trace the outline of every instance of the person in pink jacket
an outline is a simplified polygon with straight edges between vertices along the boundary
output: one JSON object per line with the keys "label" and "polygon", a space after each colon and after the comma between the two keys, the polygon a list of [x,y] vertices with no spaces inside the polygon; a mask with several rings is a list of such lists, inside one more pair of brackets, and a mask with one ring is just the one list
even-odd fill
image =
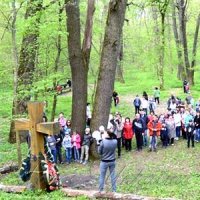
{"label": "person in pink jacket", "polygon": [[79,151],[81,147],[81,138],[80,134],[77,133],[79,132],[74,131],[72,135],[72,146],[74,153],[74,160],[77,162],[81,161],[80,160],[80,153]]}

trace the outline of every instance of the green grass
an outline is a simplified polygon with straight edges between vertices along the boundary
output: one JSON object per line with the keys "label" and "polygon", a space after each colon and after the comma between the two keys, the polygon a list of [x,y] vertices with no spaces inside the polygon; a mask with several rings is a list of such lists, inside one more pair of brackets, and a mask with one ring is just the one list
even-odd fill
{"label": "green grass", "polygon": [[[123,149],[122,159],[117,162],[117,167],[116,171],[118,179],[117,182],[118,192],[139,194],[148,196],[161,197],[173,197],[181,199],[193,199],[195,200],[200,198],[199,182],[200,174],[199,154],[200,148],[200,144],[195,144],[195,149],[186,149],[186,141],[181,140],[175,143],[176,146],[163,149],[159,146],[159,153],[148,153],[146,148],[142,153],[132,152],[127,154]],[[124,117],[129,115],[132,119],[134,114],[132,102],[136,94],[142,95],[143,90],[147,92],[149,96],[153,93],[154,87],[160,85],[155,72],[144,69],[138,70],[130,67],[125,69],[124,73],[125,83],[115,82],[115,90],[119,93],[120,99],[120,106],[116,108],[112,107],[111,112],[120,111]],[[9,134],[12,102],[12,88],[5,89],[0,88],[0,98],[2,105],[0,108],[1,117],[0,126],[0,167],[10,163],[17,163],[17,157],[16,144],[10,144],[7,142]],[[165,103],[171,92],[184,99],[186,95],[182,93],[182,81],[177,80],[175,72],[171,74],[165,69],[165,88],[161,92],[161,101]],[[91,162],[88,167],[80,167],[80,165],[74,164],[69,167],[65,165],[59,166],[61,175],[69,175],[73,174],[80,175],[94,175],[98,180],[99,170],[99,161]],[[48,199],[54,197],[59,200],[63,197],[59,190],[50,194],[40,191],[31,192],[26,190],[22,195],[12,194],[8,194],[0,192],[1,199],[41,199]],[[56,117],[62,110],[68,119],[70,119],[71,111],[71,94],[64,96],[58,96],[58,100],[56,113]],[[0,175],[0,183],[7,185],[25,185],[19,178],[18,172],[14,172],[7,175]],[[52,104],[52,96],[39,96],[39,100],[47,100],[48,104],[47,109],[47,114],[50,119]],[[199,97],[200,80],[191,88],[191,92],[196,101]],[[27,156],[27,144],[21,144],[23,157]],[[110,185],[108,177],[106,188],[108,191]],[[135,139],[133,139],[133,148],[136,148]],[[93,92],[92,87],[89,90],[89,95]],[[88,81],[92,85],[93,77]],[[195,74],[196,81],[200,75]],[[85,199],[85,197],[81,197],[77,199]],[[91,99],[90,95],[87,99]]]}

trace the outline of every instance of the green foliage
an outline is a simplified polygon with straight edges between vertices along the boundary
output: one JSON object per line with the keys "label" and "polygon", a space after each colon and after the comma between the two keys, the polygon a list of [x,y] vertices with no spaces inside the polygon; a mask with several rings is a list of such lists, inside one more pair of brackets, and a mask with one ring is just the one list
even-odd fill
{"label": "green foliage", "polygon": [[[126,154],[123,149],[122,161],[118,161],[117,167],[118,173],[123,166],[126,169],[119,176],[118,192],[127,193],[134,193],[151,196],[160,197],[173,197],[181,199],[199,199],[200,196],[198,183],[199,179],[199,172],[198,153],[200,149],[197,143],[195,149],[190,150],[186,149],[185,141],[179,141],[175,147],[176,151],[172,148],[160,151],[156,154],[148,154],[146,151],[139,155],[134,152],[131,154]],[[127,10],[126,20],[124,24],[123,43],[124,56],[123,67],[125,84],[115,82],[115,90],[119,93],[120,101],[120,106],[116,108],[112,107],[111,112],[120,111],[124,117],[128,116],[132,118],[134,114],[133,109],[132,102],[136,94],[142,95],[142,91],[146,91],[150,97],[155,87],[159,85],[159,81],[156,72],[156,67],[158,64],[158,52],[159,48],[156,44],[155,25],[150,7],[141,8],[147,1],[138,0],[133,2],[138,6],[130,5]],[[30,93],[31,96],[38,95],[38,100],[42,101],[47,100],[47,115],[50,119],[54,92],[46,92],[46,88],[52,87],[54,79],[58,83],[65,83],[67,78],[71,78],[71,72],[67,53],[67,47],[66,16],[64,10],[60,16],[58,14],[60,7],[58,3],[55,3],[38,13],[41,17],[39,37],[38,41],[39,47],[37,54],[36,71],[34,75],[34,84]],[[0,14],[0,84],[0,100],[2,104],[0,108],[0,165],[2,166],[11,162],[17,163],[17,158],[16,145],[7,143],[10,123],[13,95],[13,70],[15,70],[15,63],[12,50],[11,29],[11,21],[8,20],[12,12],[10,5],[10,1],[4,0],[0,2],[1,13]],[[164,78],[165,84],[165,88],[161,92],[161,101],[165,102],[169,96],[170,92],[174,92],[178,97],[185,98],[185,94],[182,93],[182,81],[177,79],[176,75],[178,62],[175,42],[171,26],[170,10],[168,9],[166,27],[166,37]],[[96,1],[96,5],[90,65],[89,72],[88,100],[91,102],[91,96],[94,91],[94,84],[97,78],[103,39],[104,35],[105,20],[107,15],[107,1]],[[36,18],[24,19],[26,4],[26,0],[23,5],[18,11],[16,26],[16,45],[18,53],[20,52],[22,38],[28,27],[34,32],[35,28],[31,25],[35,23]],[[0,191],[1,199],[61,199],[65,196],[59,191],[48,193],[39,190],[37,191],[25,191],[22,195],[14,194],[7,194]],[[199,0],[195,0],[189,4],[188,11],[187,26],[188,48],[191,56],[196,19],[199,11]],[[64,111],[66,119],[71,119],[71,110],[72,96],[70,92],[66,94],[58,96],[56,118],[61,111]],[[98,167],[98,162],[93,165],[82,168],[78,165],[71,165],[73,167],[59,166],[60,173],[68,175],[75,174],[79,175],[86,174],[91,174],[91,170]],[[11,185],[25,185],[18,177],[18,171],[7,175],[0,175],[2,184]],[[195,86],[191,87],[192,94],[196,101],[199,97],[200,84],[199,65],[199,51],[197,51],[197,65],[195,68]],[[82,39],[83,38],[87,0],[80,3]],[[58,36],[61,36],[61,56],[58,65],[58,72],[55,73],[55,63],[57,54]],[[27,144],[21,144],[23,158],[27,156]],[[44,1],[44,6],[49,5],[49,1]],[[153,0],[153,2],[165,2],[158,0]],[[75,199],[87,199],[84,197],[79,197]],[[59,18],[63,20],[58,23]],[[135,140],[132,145],[135,147]],[[18,6],[21,1],[17,1]],[[95,171],[96,176],[99,172]]]}

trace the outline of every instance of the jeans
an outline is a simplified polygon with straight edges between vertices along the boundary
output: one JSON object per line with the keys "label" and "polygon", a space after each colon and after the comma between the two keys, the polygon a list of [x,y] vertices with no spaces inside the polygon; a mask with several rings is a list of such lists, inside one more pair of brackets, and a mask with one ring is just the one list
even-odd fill
{"label": "jeans", "polygon": [[79,149],[78,149],[75,147],[73,147],[74,153],[74,157],[75,161],[79,161],[80,159]]}
{"label": "jeans", "polygon": [[195,140],[198,141],[200,140],[200,129],[198,128],[196,129],[195,130]]}
{"label": "jeans", "polygon": [[150,143],[149,147],[151,150],[153,146],[155,150],[156,148],[157,150],[157,138],[158,140],[157,136],[150,136]]}
{"label": "jeans", "polygon": [[57,165],[57,157],[56,148],[55,150],[51,150],[51,152],[54,158],[54,161]]}
{"label": "jeans", "polygon": [[148,113],[147,108],[143,108],[143,110],[144,110],[146,115],[148,115]]}
{"label": "jeans", "polygon": [[62,154],[61,147],[56,147],[56,152],[60,163],[64,162],[62,160]]}
{"label": "jeans", "polygon": [[109,168],[111,180],[112,188],[112,192],[116,192],[116,182],[115,169],[116,163],[115,161],[111,162],[102,162],[101,160],[100,165],[100,174],[99,187],[99,191],[102,191],[104,188],[104,183],[106,175],[107,169]]}
{"label": "jeans", "polygon": [[143,140],[143,144],[144,146],[148,146],[148,141],[147,130],[145,130],[144,133]]}
{"label": "jeans", "polygon": [[180,134],[181,126],[176,126],[176,137],[179,138],[180,138]]}
{"label": "jeans", "polygon": [[72,148],[66,148],[66,161],[67,163],[71,163],[72,155]]}
{"label": "jeans", "polygon": [[85,161],[88,161],[89,155],[89,146],[85,145],[81,147],[81,160],[83,160],[85,154]]}

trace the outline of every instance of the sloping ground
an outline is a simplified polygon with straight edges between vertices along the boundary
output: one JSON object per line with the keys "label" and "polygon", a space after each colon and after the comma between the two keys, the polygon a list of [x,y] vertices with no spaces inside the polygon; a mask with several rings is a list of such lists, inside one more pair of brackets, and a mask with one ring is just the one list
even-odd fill
{"label": "sloping ground", "polygon": [[[148,148],[144,148],[142,152],[137,152],[135,149],[135,138],[133,138],[133,151],[127,153],[122,148],[122,158],[117,160],[116,172],[117,178],[117,192],[122,193],[140,194],[145,196],[162,197],[173,197],[181,199],[200,199],[199,181],[200,173],[200,164],[199,160],[200,144],[196,142],[195,148],[189,149],[186,148],[186,140],[175,141],[175,146],[170,146],[166,149],[162,149],[159,140],[158,153],[153,152],[149,153]],[[59,165],[59,169],[63,185],[64,186],[69,189],[90,190],[98,190],[99,168],[99,161],[90,161],[87,167],[78,163],[73,163],[70,165]],[[122,96],[118,110],[133,118],[134,109],[130,109],[134,95]],[[18,180],[18,172],[5,176],[0,176],[1,182],[3,184],[5,179],[7,184],[20,185],[25,185],[20,181],[15,181]],[[11,161],[13,157],[12,152],[16,150],[14,145],[12,145],[12,149],[6,152],[0,147],[3,156],[2,161],[4,160],[4,155],[10,156]],[[110,179],[107,171],[107,177],[105,183],[105,191],[111,191]],[[162,102],[157,109],[166,109],[166,103]],[[5,135],[0,141],[1,144],[6,142]],[[2,123],[1,124],[0,130],[6,124]]]}

